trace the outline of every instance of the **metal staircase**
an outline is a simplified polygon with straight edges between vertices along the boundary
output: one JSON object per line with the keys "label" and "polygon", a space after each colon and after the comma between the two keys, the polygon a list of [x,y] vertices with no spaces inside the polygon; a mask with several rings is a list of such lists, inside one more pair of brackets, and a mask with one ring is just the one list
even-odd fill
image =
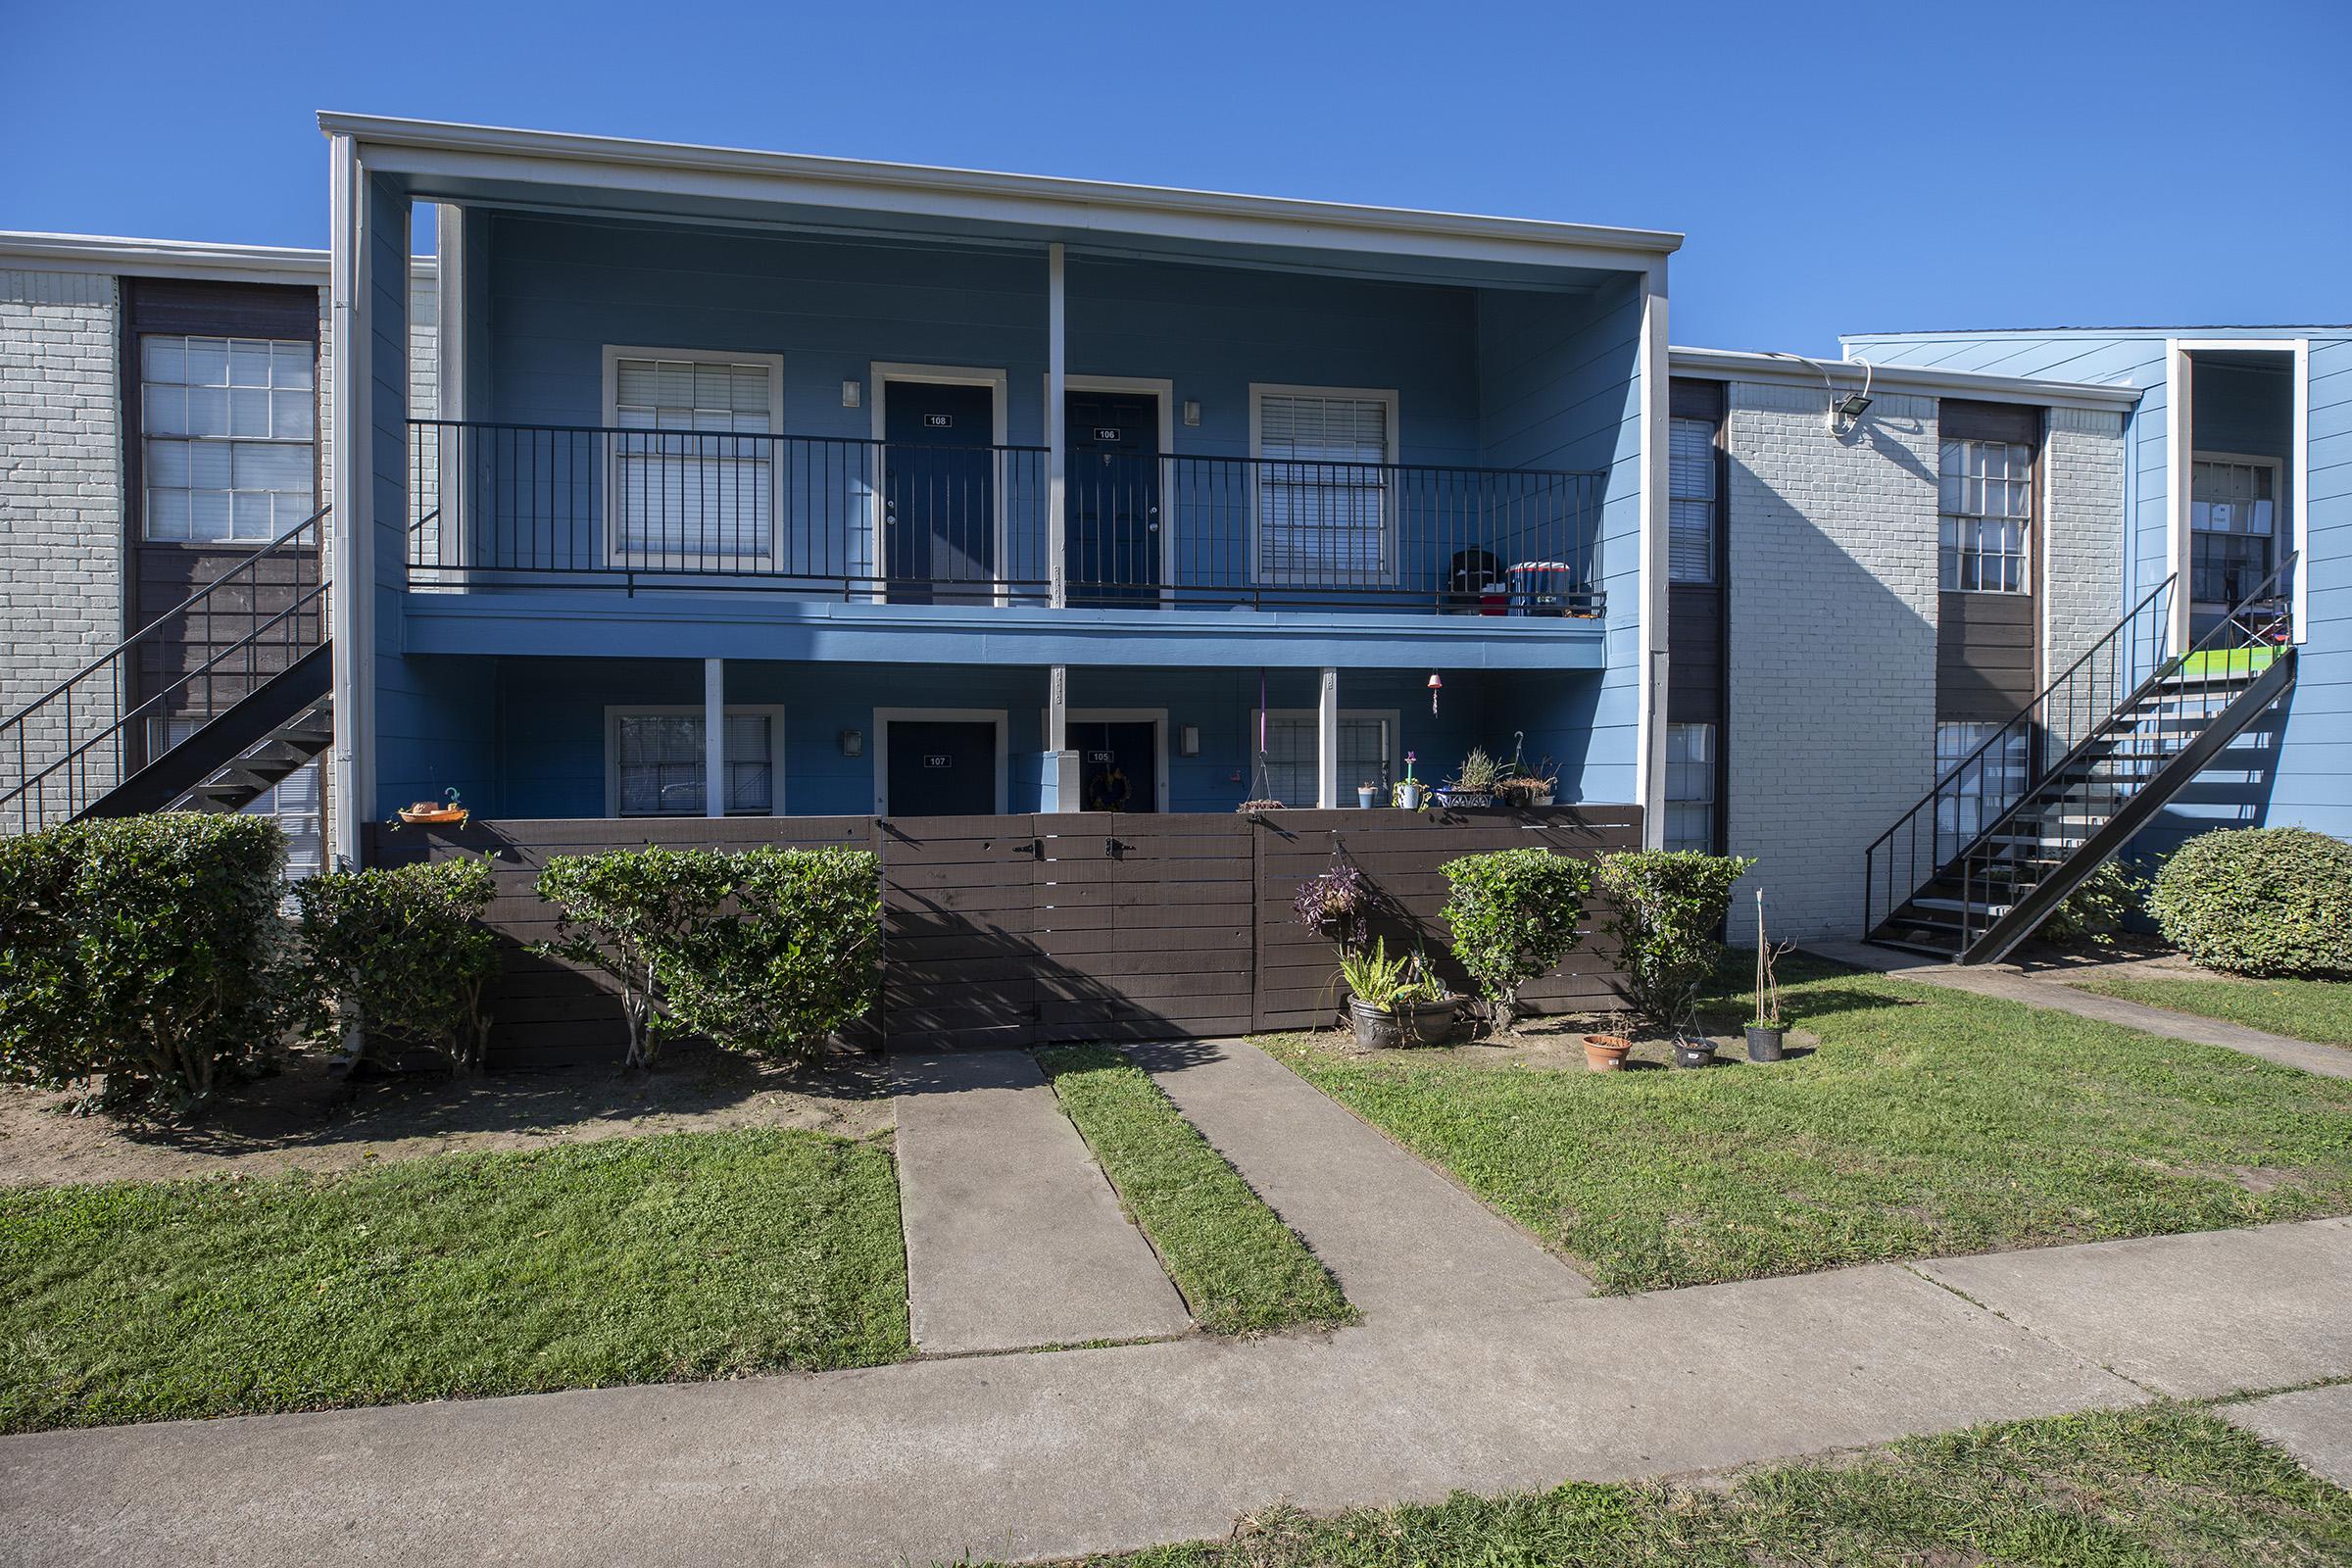
{"label": "metal staircase", "polygon": [[[228,811],[248,804],[324,750],[332,738],[329,653],[324,616],[326,584],[318,564],[324,508],[254,552],[0,724],[0,833],[23,833],[72,820],[170,808]],[[197,721],[193,734],[167,748],[158,738],[163,720]]]}
{"label": "metal staircase", "polygon": [[2174,579],[2167,580],[2029,706],[1937,780],[1934,789],[1865,851],[1865,934],[1868,940],[1975,964],[2001,959],[2290,688],[2296,662],[2280,591],[2293,557],[2182,653],[2172,652]]}

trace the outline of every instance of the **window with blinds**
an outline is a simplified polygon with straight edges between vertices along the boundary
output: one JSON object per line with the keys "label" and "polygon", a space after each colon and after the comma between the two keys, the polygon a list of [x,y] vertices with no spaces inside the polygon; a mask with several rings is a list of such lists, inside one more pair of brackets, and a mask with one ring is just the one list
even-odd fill
{"label": "window with blinds", "polygon": [[1674,418],[1670,430],[1669,493],[1670,501],[1669,555],[1670,580],[1677,583],[1709,584],[1715,580],[1716,459],[1714,422],[1702,419]]}
{"label": "window with blinds", "polygon": [[160,541],[269,541],[296,526],[314,512],[315,345],[308,341],[148,334],[140,338],[144,507],[143,537]]}
{"label": "window with blinds", "polygon": [[[1265,720],[1266,771],[1273,798],[1292,808],[1310,808],[1318,804],[1318,717],[1313,712],[1273,712]],[[1385,784],[1391,779],[1390,747],[1392,724],[1386,717],[1351,716],[1342,713],[1339,726],[1339,788],[1342,799],[1350,799],[1358,785],[1370,782]]]}
{"label": "window with blinds", "polygon": [[1384,396],[1256,392],[1257,466],[1257,582],[1324,587],[1383,584],[1394,575],[1388,496],[1394,435],[1391,400]]}
{"label": "window with blinds", "polygon": [[2024,793],[2029,760],[2029,737],[2025,729],[1987,721],[1937,721],[1935,730],[1936,774],[1941,782],[1965,761],[1968,765],[1956,776],[1939,783],[1936,816],[1937,859],[1959,852]]}
{"label": "window with blinds", "polygon": [[1940,442],[1939,558],[1940,585],[1946,591],[2020,593],[2029,591],[2028,556],[2034,448],[2026,443],[1954,438]]}
{"label": "window with blinds", "polygon": [[[618,814],[625,816],[703,815],[706,811],[705,717],[698,712],[622,712],[614,716],[615,775]],[[770,815],[775,809],[774,746],[776,716],[772,711],[728,710],[724,719],[725,813]]]}
{"label": "window with blinds", "polygon": [[629,433],[613,436],[613,514],[618,552],[636,561],[676,569],[738,564],[769,555],[775,504],[773,368],[767,364],[620,358],[612,362],[614,423]]}

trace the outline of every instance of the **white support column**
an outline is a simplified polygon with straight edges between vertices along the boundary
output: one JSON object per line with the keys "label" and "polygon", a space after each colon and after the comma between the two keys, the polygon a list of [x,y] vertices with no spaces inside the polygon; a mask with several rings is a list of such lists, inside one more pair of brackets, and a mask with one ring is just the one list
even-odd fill
{"label": "white support column", "polygon": [[1050,666],[1047,737],[1045,810],[1070,813],[1084,808],[1082,774],[1076,754],[1068,747],[1068,672],[1066,664]]}
{"label": "white support column", "polygon": [[1317,807],[1322,809],[1335,809],[1339,803],[1339,670],[1327,666],[1321,671],[1318,711]]}
{"label": "white support column", "polygon": [[1057,241],[1048,246],[1049,330],[1046,424],[1048,453],[1048,501],[1047,539],[1050,605],[1056,610],[1065,607],[1067,598],[1065,535],[1066,523],[1066,298],[1064,246]]}
{"label": "white support column", "polygon": [[2191,602],[2189,564],[2190,496],[2193,482],[2193,361],[2179,339],[2167,342],[2167,428],[2168,454],[2166,571],[2175,578],[2170,610],[2171,651],[2179,653],[2190,647]]}
{"label": "white support column", "polygon": [[[1638,713],[1635,793],[1642,810],[1642,846],[1649,849],[1662,848],[1665,820],[1665,751],[1670,663],[1668,632],[1670,401],[1667,268],[1662,258],[1650,264],[1645,281],[1639,367],[1642,462],[1636,582],[1638,632]],[[1618,600],[1612,587],[1609,619],[1616,620]]]}
{"label": "white support column", "polygon": [[373,807],[368,740],[370,673],[364,608],[372,574],[368,569],[372,533],[363,522],[372,465],[364,370],[369,338],[367,306],[367,193],[356,145],[348,135],[330,138],[331,251],[330,256],[330,511],[323,523],[329,543],[328,623],[335,724],[328,771],[330,861],[357,867],[363,853],[362,834]]}
{"label": "white support column", "polygon": [[1048,749],[1056,753],[1068,750],[1067,728],[1068,693],[1067,665],[1051,665],[1050,676]]}
{"label": "white support column", "polygon": [[706,775],[706,816],[714,818],[726,815],[724,694],[724,660],[719,658],[708,658],[703,661],[704,672],[705,761]]}

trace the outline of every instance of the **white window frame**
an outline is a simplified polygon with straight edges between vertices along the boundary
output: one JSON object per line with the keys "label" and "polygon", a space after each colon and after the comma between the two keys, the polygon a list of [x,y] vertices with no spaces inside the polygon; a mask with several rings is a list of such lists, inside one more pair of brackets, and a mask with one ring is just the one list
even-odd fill
{"label": "white window frame", "polygon": [[[605,816],[620,820],[620,725],[622,718],[690,716],[707,718],[707,709],[701,704],[608,704],[604,710]],[[785,763],[786,708],[782,705],[726,704],[721,716],[762,715],[769,718],[769,759],[772,786],[768,817],[788,815]],[[700,820],[708,817],[708,794],[711,783],[706,779],[706,810],[702,813],[652,813],[627,820]],[[757,813],[724,812],[728,816],[751,816]]]}
{"label": "white window frame", "polygon": [[[1263,450],[1263,401],[1269,397],[1322,397],[1385,403],[1386,452],[1382,463],[1392,467],[1400,464],[1401,438],[1397,390],[1394,389],[1251,382],[1249,388],[1249,441],[1251,460],[1250,493],[1250,580],[1253,586],[1269,585],[1263,571],[1261,526],[1263,515],[1262,464],[1268,461]],[[1381,493],[1381,544],[1382,573],[1365,581],[1364,586],[1395,586],[1399,580],[1396,509],[1394,485],[1384,486]]]}
{"label": "white window frame", "polygon": [[[1705,806],[1708,823],[1707,842],[1699,847],[1701,852],[1711,854],[1722,837],[1724,803],[1719,789],[1722,726],[1713,720],[1670,720],[1665,726],[1666,738],[1670,748],[1675,730],[1702,730],[1707,732],[1707,757],[1703,766],[1707,792],[1703,800],[1678,799],[1669,792],[1675,763],[1669,758],[1664,765],[1669,791],[1662,798],[1668,823],[1675,806]],[[1661,844],[1667,830],[1662,828]]]}
{"label": "white window frame", "polygon": [[[2288,476],[2286,465],[2278,456],[2199,449],[2190,453],[2190,489],[2183,508],[2185,535],[2181,581],[2193,584],[2195,536],[2202,531],[2194,527],[2193,476],[2196,465],[2207,464],[2266,468],[2272,473],[2273,514],[2271,533],[2274,571],[2292,548],[2283,542],[2291,536],[2291,520],[2287,529],[2280,529],[2281,518],[2292,518],[2294,508],[2285,488]],[[2211,601],[2194,601],[2199,604],[2215,604]]]}
{"label": "white window frame", "polygon": [[[1722,518],[1725,512],[1721,464],[1723,420],[1671,415],[1668,421],[1668,505],[1667,509],[1668,575],[1669,587],[1714,587],[1719,585],[1718,560],[1723,551]],[[1675,503],[1692,498],[1676,495],[1672,490],[1672,437],[1675,426],[1687,424],[1708,429],[1708,486],[1704,499],[1707,511],[1707,543],[1705,572],[1701,577],[1681,577],[1673,574],[1673,510]]]}
{"label": "white window frame", "polygon": [[888,816],[889,739],[891,722],[988,722],[994,725],[996,736],[995,814],[1008,814],[1008,710],[1004,709],[950,708],[874,708],[871,716],[873,815]]}
{"label": "white window frame", "polygon": [[[602,511],[607,564],[623,568],[647,566],[659,560],[622,548],[617,476],[619,455],[615,449],[617,424],[617,366],[621,360],[653,360],[728,366],[762,365],[767,368],[769,383],[769,436],[783,435],[783,356],[779,353],[672,348],[608,344],[602,350],[602,422],[606,452],[599,478],[604,492]],[[783,526],[783,455],[779,447],[771,447],[769,535],[761,554],[740,558],[739,564],[758,570],[771,570],[777,557],[777,530]]]}
{"label": "white window frame", "polygon": [[[874,466],[870,478],[869,524],[872,570],[876,583],[871,602],[887,603],[887,402],[891,382],[982,386],[991,390],[992,416],[990,445],[999,449],[1008,446],[1008,373],[1004,368],[933,365],[876,361],[868,364]],[[1000,607],[1010,602],[1010,591],[1004,572],[1008,559],[1009,538],[1004,466],[999,462],[992,474],[993,552],[995,564],[994,600]]]}
{"label": "white window frame", "polygon": [[[279,447],[303,446],[310,458],[310,499],[306,515],[315,517],[320,509],[321,462],[326,422],[322,412],[321,344],[318,339],[269,337],[226,331],[199,330],[163,330],[135,332],[131,353],[137,371],[133,388],[139,460],[139,493],[136,499],[139,543],[180,545],[204,549],[251,550],[285,536],[292,528],[280,528],[273,515],[270,528],[261,537],[234,534],[233,500],[229,532],[218,538],[194,536],[192,512],[189,535],[175,539],[156,535],[151,497],[156,490],[149,443],[156,440],[188,442],[192,462],[196,448],[216,443],[226,449],[239,442]],[[147,358],[149,341],[159,339],[218,339],[227,344],[263,342],[273,352],[279,344],[307,345],[311,358],[311,434],[305,438],[156,432],[149,426]],[[269,396],[276,394],[274,367]],[[274,425],[274,403],[270,421]]]}
{"label": "white window frame", "polygon": [[[2036,560],[2047,508],[2043,490],[2051,466],[2044,461],[2044,443],[2039,440],[2021,441],[1984,436],[1939,436],[1937,440],[1936,501],[1938,517],[1936,573],[1939,592],[1976,594],[2014,599],[2031,599],[2037,591]],[[1965,515],[1945,513],[1941,505],[1941,447],[1953,441],[1966,445],[2023,447],[2028,451],[2030,474],[2026,481],[2028,512],[2024,519],[2019,560],[2019,584],[2018,588],[1947,587],[1943,585],[1942,524],[1945,518]],[[1982,584],[1982,565],[1978,575]]]}
{"label": "white window frame", "polygon": [[[1342,709],[1336,714],[1340,722],[1381,720],[1386,726],[1384,771],[1392,785],[1402,776],[1401,758],[1400,710]],[[1310,725],[1319,725],[1319,709],[1310,708],[1253,709],[1250,710],[1243,749],[1247,769],[1253,774],[1258,762],[1257,745],[1261,712],[1267,721],[1281,720],[1302,721]],[[1343,776],[1338,781],[1338,793],[1342,799],[1351,799],[1360,780]],[[1314,808],[1314,803],[1284,802],[1286,808]]]}

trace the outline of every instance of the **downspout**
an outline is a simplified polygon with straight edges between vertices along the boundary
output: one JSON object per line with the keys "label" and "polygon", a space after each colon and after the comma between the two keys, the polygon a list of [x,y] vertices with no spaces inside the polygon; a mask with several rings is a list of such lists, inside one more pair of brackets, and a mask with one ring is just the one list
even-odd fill
{"label": "downspout", "polygon": [[366,532],[363,472],[371,466],[365,376],[360,370],[367,344],[364,304],[367,277],[363,173],[354,140],[347,134],[330,135],[331,228],[329,441],[332,469],[327,529],[330,542],[328,605],[334,731],[331,754],[329,849],[333,864],[349,867],[362,863],[364,826],[373,807],[367,784],[368,705],[365,688],[368,664],[362,598],[367,577],[362,541]]}

